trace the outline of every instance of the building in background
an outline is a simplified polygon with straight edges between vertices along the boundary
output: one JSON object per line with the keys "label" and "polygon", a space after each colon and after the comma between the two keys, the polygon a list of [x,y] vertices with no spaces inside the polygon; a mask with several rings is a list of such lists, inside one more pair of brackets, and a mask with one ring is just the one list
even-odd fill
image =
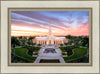
{"label": "building in background", "polygon": [[51,24],[49,24],[49,31],[47,36],[45,37],[35,37],[35,39],[33,41],[34,43],[44,45],[51,45],[49,44],[54,45],[52,44],[56,45],[63,44],[69,42],[67,41],[69,40],[64,37],[57,37],[52,34]]}

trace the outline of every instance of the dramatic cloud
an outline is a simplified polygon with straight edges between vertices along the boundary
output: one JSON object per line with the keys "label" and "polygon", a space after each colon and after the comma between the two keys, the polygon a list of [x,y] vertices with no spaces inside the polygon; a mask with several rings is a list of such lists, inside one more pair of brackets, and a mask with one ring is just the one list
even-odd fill
{"label": "dramatic cloud", "polygon": [[12,32],[11,33],[13,37],[13,35],[18,36],[18,35],[29,36],[35,36],[33,35],[38,36],[36,35],[40,36],[47,35],[49,26],[49,24],[51,24],[53,33],[55,35],[61,36],[70,35],[78,36],[81,35],[89,35],[89,12],[87,11],[15,11],[11,12],[11,28]]}

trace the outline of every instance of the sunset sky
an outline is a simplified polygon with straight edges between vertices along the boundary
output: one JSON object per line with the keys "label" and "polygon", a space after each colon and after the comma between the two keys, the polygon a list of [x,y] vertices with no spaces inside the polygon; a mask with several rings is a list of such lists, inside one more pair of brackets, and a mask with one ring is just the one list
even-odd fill
{"label": "sunset sky", "polygon": [[14,36],[44,36],[45,34],[45,37],[48,33],[49,24],[51,24],[53,35],[58,36],[67,36],[65,35],[81,36],[81,35],[88,36],[89,34],[89,12],[87,11],[12,11],[11,14],[11,35]]}

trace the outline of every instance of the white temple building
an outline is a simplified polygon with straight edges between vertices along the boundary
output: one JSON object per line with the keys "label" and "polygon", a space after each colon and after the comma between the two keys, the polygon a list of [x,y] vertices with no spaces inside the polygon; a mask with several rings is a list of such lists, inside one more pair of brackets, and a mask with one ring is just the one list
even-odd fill
{"label": "white temple building", "polygon": [[34,40],[36,44],[47,45],[51,44],[52,46],[53,44],[56,45],[63,44],[69,42],[67,41],[69,40],[64,37],[57,37],[52,34],[52,31],[50,23],[49,25],[49,31],[47,37],[36,37]]}

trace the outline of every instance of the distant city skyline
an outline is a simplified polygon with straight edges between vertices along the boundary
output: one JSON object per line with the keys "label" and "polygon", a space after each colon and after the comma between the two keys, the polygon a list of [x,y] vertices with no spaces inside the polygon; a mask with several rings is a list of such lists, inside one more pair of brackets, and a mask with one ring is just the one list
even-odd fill
{"label": "distant city skyline", "polygon": [[11,36],[44,36],[48,34],[49,26],[49,24],[51,24],[53,35],[60,36],[72,35],[73,36],[88,36],[89,34],[89,11],[12,11],[11,14]]}

